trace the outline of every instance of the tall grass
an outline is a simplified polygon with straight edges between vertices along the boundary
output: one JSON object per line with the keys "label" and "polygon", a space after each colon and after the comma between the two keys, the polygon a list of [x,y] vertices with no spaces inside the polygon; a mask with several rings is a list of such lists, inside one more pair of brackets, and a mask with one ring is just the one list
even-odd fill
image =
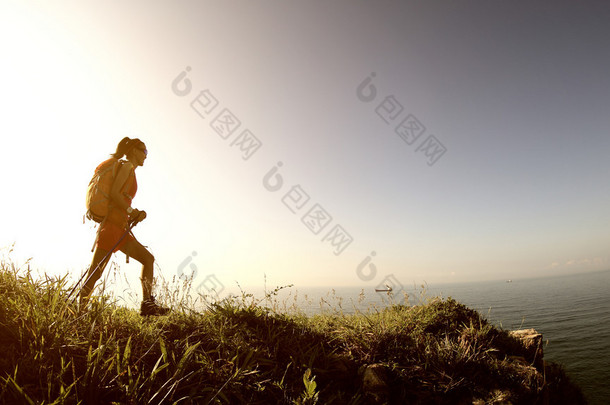
{"label": "tall grass", "polygon": [[[583,403],[579,390],[571,384],[559,366],[550,364],[540,371],[526,362],[523,346],[505,332],[490,325],[477,313],[451,299],[431,299],[424,304],[413,306],[396,306],[348,315],[339,310],[309,317],[299,311],[282,311],[283,304],[273,300],[281,288],[268,291],[262,299],[246,293],[211,304],[203,311],[196,311],[185,295],[166,285],[161,299],[174,308],[169,316],[142,319],[135,310],[119,306],[109,295],[93,296],[86,311],[66,297],[72,288],[67,277],[35,277],[29,269],[16,269],[13,264],[1,263],[0,274],[0,403],[49,404],[317,404],[409,403],[524,403]],[[377,382],[370,383],[372,371],[380,376]]]}

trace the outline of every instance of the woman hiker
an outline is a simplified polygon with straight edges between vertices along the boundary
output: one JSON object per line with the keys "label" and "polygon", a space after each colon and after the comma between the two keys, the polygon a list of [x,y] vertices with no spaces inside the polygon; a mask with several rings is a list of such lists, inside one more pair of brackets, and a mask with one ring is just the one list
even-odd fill
{"label": "woman hiker", "polygon": [[102,221],[99,228],[93,258],[88,271],[88,277],[80,292],[81,307],[85,306],[94,287],[96,282],[100,277],[109,260],[111,254],[119,250],[142,264],[141,280],[142,284],[143,300],[141,304],[140,314],[144,316],[151,315],[165,315],[170,310],[157,304],[152,296],[154,256],[141,244],[137,241],[129,231],[129,223],[136,223],[146,218],[146,212],[130,207],[137,190],[137,183],[135,175],[136,168],[143,165],[147,157],[147,150],[145,144],[138,139],[131,139],[126,137],[118,144],[116,152],[111,156],[116,159],[127,158],[126,162],[120,164],[110,191],[110,200],[108,214]]}

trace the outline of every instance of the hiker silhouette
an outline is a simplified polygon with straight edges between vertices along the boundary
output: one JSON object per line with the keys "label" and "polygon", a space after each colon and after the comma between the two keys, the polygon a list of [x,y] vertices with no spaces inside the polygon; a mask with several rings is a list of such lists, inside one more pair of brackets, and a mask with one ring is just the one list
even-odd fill
{"label": "hiker silhouette", "polygon": [[132,258],[142,264],[141,278],[143,297],[140,311],[141,315],[164,315],[170,310],[160,306],[156,303],[152,294],[154,266],[154,256],[131,234],[131,227],[146,218],[146,212],[130,207],[137,190],[137,182],[135,172],[138,166],[143,166],[148,154],[145,143],[140,140],[125,137],[119,143],[114,154],[107,160],[98,166],[96,173],[103,167],[113,164],[116,169],[108,197],[108,206],[107,215],[101,220],[95,243],[93,258],[87,273],[87,278],[80,292],[81,309],[85,307],[94,288],[96,282],[101,276],[112,254],[120,249],[128,258]]}

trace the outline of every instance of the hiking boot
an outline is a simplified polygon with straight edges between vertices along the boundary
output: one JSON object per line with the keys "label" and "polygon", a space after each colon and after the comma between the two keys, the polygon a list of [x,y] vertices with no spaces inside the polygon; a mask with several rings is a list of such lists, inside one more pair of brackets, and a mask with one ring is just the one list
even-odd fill
{"label": "hiking boot", "polygon": [[154,297],[151,297],[150,299],[143,301],[142,300],[140,314],[142,316],[158,316],[167,314],[170,310],[170,309],[159,305],[156,303]]}

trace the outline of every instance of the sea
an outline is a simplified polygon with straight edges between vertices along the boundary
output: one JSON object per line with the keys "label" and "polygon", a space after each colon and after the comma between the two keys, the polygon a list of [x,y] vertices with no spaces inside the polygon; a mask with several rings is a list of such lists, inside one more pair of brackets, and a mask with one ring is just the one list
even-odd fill
{"label": "sea", "polygon": [[561,364],[569,376],[582,390],[590,404],[610,404],[610,271],[532,279],[521,279],[454,284],[435,284],[404,286],[399,293],[376,292],[374,288],[349,287],[327,288],[289,288],[273,294],[275,300],[287,310],[298,308],[310,315],[322,312],[335,312],[352,313],[359,311],[382,309],[393,303],[404,303],[404,292],[408,297],[408,304],[413,305],[434,297],[452,298],[477,311],[489,321],[505,330],[532,328],[543,334],[545,360]]}

